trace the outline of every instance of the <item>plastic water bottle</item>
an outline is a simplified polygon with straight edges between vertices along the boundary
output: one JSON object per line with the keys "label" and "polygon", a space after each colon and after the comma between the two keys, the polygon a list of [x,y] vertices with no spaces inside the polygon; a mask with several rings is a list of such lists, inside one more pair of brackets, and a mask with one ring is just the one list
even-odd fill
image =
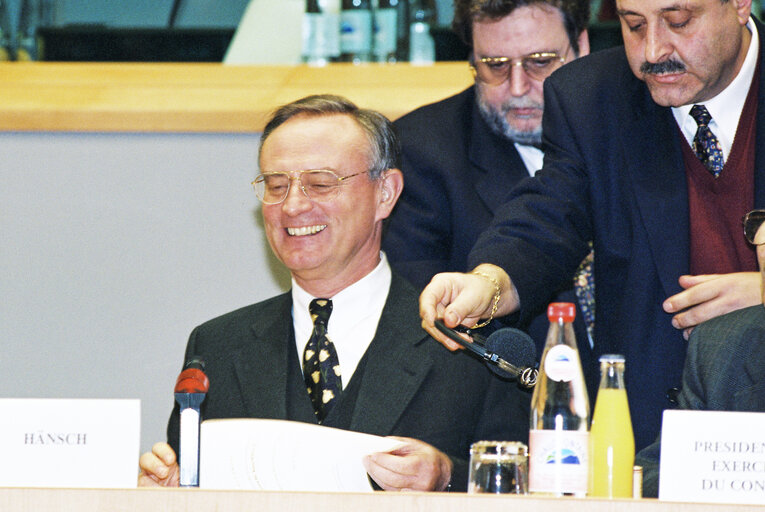
{"label": "plastic water bottle", "polygon": [[302,55],[303,62],[313,65],[324,65],[339,58],[340,52],[340,0],[307,0],[302,29],[303,40]]}
{"label": "plastic water bottle", "polygon": [[601,378],[593,415],[590,437],[590,481],[588,495],[609,498],[622,497],[629,498],[633,497],[633,470],[635,447],[632,427],[624,379],[625,359],[623,355],[602,355],[600,359]]}
{"label": "plastic water bottle", "polygon": [[342,0],[341,23],[340,35],[341,61],[357,63],[368,62],[372,61],[373,27],[373,16],[370,0]]}
{"label": "plastic water bottle", "polygon": [[396,62],[397,58],[398,22],[398,8],[399,0],[379,0],[378,4],[374,12],[374,57],[376,62]]}
{"label": "plastic water bottle", "polygon": [[9,61],[13,60],[13,44],[12,40],[10,18],[8,12],[8,2],[5,0],[0,0],[0,61]]}
{"label": "plastic water bottle", "polygon": [[573,303],[551,303],[547,309],[550,326],[541,360],[539,376],[532,396],[529,447],[529,492],[538,494],[585,496],[588,488],[589,422],[589,402],[572,324],[577,312]]}
{"label": "plastic water bottle", "polygon": [[22,61],[31,61],[38,60],[40,51],[40,44],[37,33],[37,30],[40,25],[42,5],[40,0],[23,0],[21,4],[17,34],[17,60]]}
{"label": "plastic water bottle", "polygon": [[434,21],[434,9],[431,0],[412,0],[410,4],[410,12],[409,59],[412,64],[421,65],[431,64],[435,62],[435,44],[430,31]]}

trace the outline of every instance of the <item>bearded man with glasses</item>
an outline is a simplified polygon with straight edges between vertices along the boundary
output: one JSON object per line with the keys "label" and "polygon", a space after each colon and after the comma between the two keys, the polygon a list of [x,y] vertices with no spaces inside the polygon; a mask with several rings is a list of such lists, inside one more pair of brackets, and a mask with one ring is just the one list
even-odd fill
{"label": "bearded man with glasses", "polygon": [[[717,317],[700,324],[690,335],[687,358],[684,365],[682,390],[678,398],[678,404],[681,409],[756,412],[765,412],[765,210],[757,209],[746,214],[743,221],[746,240],[755,247],[762,280],[762,303]],[[643,496],[652,497],[658,496],[659,463],[662,439],[658,438],[655,442],[637,455],[636,463],[644,467]]]}
{"label": "bearded man with glasses", "polygon": [[[411,112],[394,122],[402,142],[402,171],[407,181],[402,196],[389,221],[383,245],[393,267],[418,286],[424,287],[437,272],[468,271],[468,253],[491,220],[508,192],[518,182],[533,175],[542,165],[543,84],[546,78],[566,63],[589,53],[587,26],[590,2],[583,0],[456,0],[452,28],[471,48],[469,68],[474,78],[474,85],[454,96]],[[557,292],[546,297],[547,302],[571,302],[580,304],[575,327],[589,388],[594,395],[598,382],[598,364],[589,355],[591,334],[595,313],[589,258],[579,273]],[[549,324],[543,306],[518,325],[528,331],[541,354]],[[581,284],[575,291],[574,280]]]}
{"label": "bearded man with glasses", "polygon": [[[455,357],[419,328],[418,291],[392,271],[381,248],[382,225],[402,192],[403,180],[397,165],[399,147],[391,122],[377,112],[359,108],[341,96],[321,95],[304,98],[279,108],[263,131],[258,161],[261,170],[252,184],[261,203],[268,244],[293,277],[291,291],[206,322],[192,331],[184,360],[196,355],[205,361],[210,388],[203,406],[203,419],[247,417],[293,420],[384,436],[397,436],[405,444],[392,452],[372,454],[362,461],[372,481],[383,490],[456,491],[467,489],[469,445],[481,439],[527,440],[530,396],[514,382],[495,377],[477,357]],[[159,443],[140,458],[139,485],[178,486],[179,407],[174,408],[168,427],[168,443]]]}

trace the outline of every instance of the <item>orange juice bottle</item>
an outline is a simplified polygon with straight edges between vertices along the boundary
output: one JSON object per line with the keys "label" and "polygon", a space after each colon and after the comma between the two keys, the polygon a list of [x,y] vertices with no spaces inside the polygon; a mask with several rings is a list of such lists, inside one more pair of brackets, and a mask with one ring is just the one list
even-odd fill
{"label": "orange juice bottle", "polygon": [[621,355],[604,355],[600,357],[601,379],[595,405],[590,433],[590,453],[589,457],[590,471],[588,495],[600,497],[632,497],[633,468],[635,451],[633,434],[624,379],[625,358]]}

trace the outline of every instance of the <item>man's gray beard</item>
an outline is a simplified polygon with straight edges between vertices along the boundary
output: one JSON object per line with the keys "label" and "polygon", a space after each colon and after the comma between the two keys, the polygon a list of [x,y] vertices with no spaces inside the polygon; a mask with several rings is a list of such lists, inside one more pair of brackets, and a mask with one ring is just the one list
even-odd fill
{"label": "man's gray beard", "polygon": [[501,107],[498,109],[488,104],[484,99],[480,84],[475,84],[476,92],[476,97],[479,110],[483,118],[494,132],[501,136],[514,142],[526,145],[541,146],[542,132],[541,123],[536,129],[529,131],[524,131],[518,130],[512,127],[507,120],[507,112],[512,108],[542,108],[540,104],[524,99],[517,100],[513,98],[503,103]]}

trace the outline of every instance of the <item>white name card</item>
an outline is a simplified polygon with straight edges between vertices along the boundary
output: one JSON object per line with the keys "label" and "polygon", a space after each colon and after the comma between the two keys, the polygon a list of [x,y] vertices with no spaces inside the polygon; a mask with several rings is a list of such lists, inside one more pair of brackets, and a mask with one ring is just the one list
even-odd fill
{"label": "white name card", "polygon": [[140,401],[136,399],[0,399],[0,452],[2,456],[0,467],[0,487],[46,487],[131,488],[137,485],[140,432]]}
{"label": "white name card", "polygon": [[663,415],[661,453],[661,468],[659,486],[659,500],[720,503],[765,504],[765,413],[671,410],[666,410]]}

